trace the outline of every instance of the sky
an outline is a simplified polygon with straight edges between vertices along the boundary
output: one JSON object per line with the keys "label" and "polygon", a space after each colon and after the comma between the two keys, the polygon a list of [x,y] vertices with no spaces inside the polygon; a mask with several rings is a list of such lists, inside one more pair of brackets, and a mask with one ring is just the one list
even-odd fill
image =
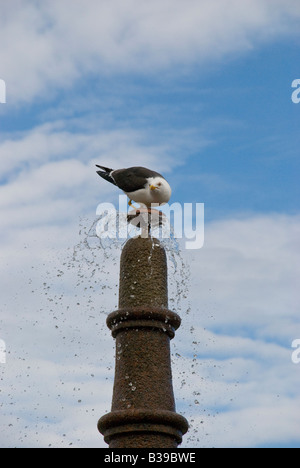
{"label": "sky", "polygon": [[117,308],[120,242],[103,245],[91,234],[99,202],[118,203],[119,190],[96,176],[95,163],[117,168],[141,165],[163,173],[172,187],[172,203],[205,203],[205,241],[201,250],[186,250],[184,241],[176,245],[167,243],[170,274],[170,306],[182,316],[182,325],[172,343],[173,382],[178,411],[190,421],[190,429],[181,447],[300,447],[300,365],[292,362],[292,342],[300,338],[299,303],[299,245],[300,223],[299,200],[299,103],[293,102],[293,82],[300,79],[299,54],[300,8],[299,0],[121,0],[43,0],[0,0],[0,78],[6,85],[5,103],[0,102],[0,267],[1,271],[0,340],[6,347],[6,363],[0,363],[0,447],[107,447],[97,429],[97,419],[110,410],[114,372],[114,342],[105,324],[106,315]]}

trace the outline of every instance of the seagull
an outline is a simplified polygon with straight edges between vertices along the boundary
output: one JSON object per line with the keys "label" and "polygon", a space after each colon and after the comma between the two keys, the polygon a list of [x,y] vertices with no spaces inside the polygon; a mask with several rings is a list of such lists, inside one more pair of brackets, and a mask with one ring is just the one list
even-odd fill
{"label": "seagull", "polygon": [[129,198],[129,205],[132,206],[132,201],[151,207],[152,204],[159,205],[164,205],[170,200],[172,191],[170,185],[162,175],[149,169],[142,167],[134,167],[123,169],[114,170],[100,165],[95,165],[102,170],[97,172],[99,176],[121,189]]}

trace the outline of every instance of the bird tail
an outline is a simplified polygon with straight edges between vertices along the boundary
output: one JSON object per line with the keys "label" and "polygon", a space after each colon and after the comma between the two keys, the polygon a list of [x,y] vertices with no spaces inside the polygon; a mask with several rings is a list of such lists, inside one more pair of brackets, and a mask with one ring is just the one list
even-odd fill
{"label": "bird tail", "polygon": [[98,165],[95,166],[103,170],[99,171],[97,171],[97,174],[104,179],[113,184],[116,185],[116,183],[111,175],[111,174],[113,171],[113,169]]}

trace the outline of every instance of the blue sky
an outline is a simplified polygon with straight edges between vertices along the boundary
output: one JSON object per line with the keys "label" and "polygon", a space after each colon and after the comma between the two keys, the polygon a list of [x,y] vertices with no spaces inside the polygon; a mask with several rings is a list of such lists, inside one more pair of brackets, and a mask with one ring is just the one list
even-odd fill
{"label": "blue sky", "polygon": [[[11,108],[8,83],[8,105],[2,109],[1,124],[2,132],[26,131],[46,121],[53,121],[62,110],[62,117],[70,132],[78,130],[72,129],[71,120],[83,118],[103,128],[121,128],[127,126],[147,133],[145,144],[155,141],[170,148],[168,156],[176,161],[176,170],[171,171],[169,178],[175,188],[174,199],[187,201],[205,201],[208,209],[207,216],[211,219],[232,213],[261,212],[295,213],[298,208],[299,190],[296,179],[299,168],[297,149],[299,144],[298,119],[298,108],[291,100],[291,83],[297,75],[299,47],[293,38],[250,51],[244,55],[227,59],[215,64],[206,66],[193,64],[187,69],[176,68],[161,74],[129,73],[115,73],[112,77],[84,75],[66,90],[50,89],[54,95],[49,99],[41,97],[19,108]],[[183,179],[197,176],[201,187],[196,183],[181,184]],[[181,135],[178,148],[171,144],[175,133],[177,138]]]}
{"label": "blue sky", "polygon": [[[174,0],[89,2],[60,0],[42,2],[13,0],[0,7],[0,79],[6,80],[7,104],[0,104],[0,126],[1,296],[0,338],[7,344],[7,364],[0,366],[3,422],[0,428],[0,446],[106,446],[95,430],[94,422],[110,407],[113,373],[113,342],[105,325],[105,315],[116,307],[119,251],[99,252],[92,262],[79,234],[80,225],[88,229],[95,219],[97,205],[103,201],[118,202],[118,190],[98,178],[94,164],[99,163],[116,168],[137,165],[148,166],[165,174],[173,189],[172,202],[205,203],[205,246],[195,253],[182,249],[170,288],[171,303],[183,317],[183,325],[173,345],[174,385],[179,409],[193,424],[184,446],[249,446],[254,447],[299,446],[299,368],[291,362],[291,342],[300,337],[298,285],[299,269],[299,104],[292,103],[292,81],[300,78],[299,55],[300,2],[292,0],[247,0],[243,2],[215,0]],[[188,299],[174,301],[183,274]],[[101,315],[96,315],[100,293]],[[95,274],[101,293],[93,284]],[[44,415],[51,407],[52,417]],[[80,344],[80,359],[75,345]]]}

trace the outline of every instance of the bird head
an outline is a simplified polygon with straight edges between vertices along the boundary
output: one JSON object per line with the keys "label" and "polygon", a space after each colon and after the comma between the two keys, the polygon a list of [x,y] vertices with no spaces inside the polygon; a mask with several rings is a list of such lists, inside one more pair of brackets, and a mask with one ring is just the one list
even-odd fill
{"label": "bird head", "polygon": [[161,183],[160,181],[159,183],[156,184],[158,185],[151,184],[150,186],[150,190],[155,191],[155,190],[159,190],[160,189],[162,184]]}
{"label": "bird head", "polygon": [[154,199],[159,203],[164,204],[168,202],[171,196],[171,188],[169,184],[164,178],[160,177],[156,177],[149,181],[149,186],[150,190],[153,195]]}

